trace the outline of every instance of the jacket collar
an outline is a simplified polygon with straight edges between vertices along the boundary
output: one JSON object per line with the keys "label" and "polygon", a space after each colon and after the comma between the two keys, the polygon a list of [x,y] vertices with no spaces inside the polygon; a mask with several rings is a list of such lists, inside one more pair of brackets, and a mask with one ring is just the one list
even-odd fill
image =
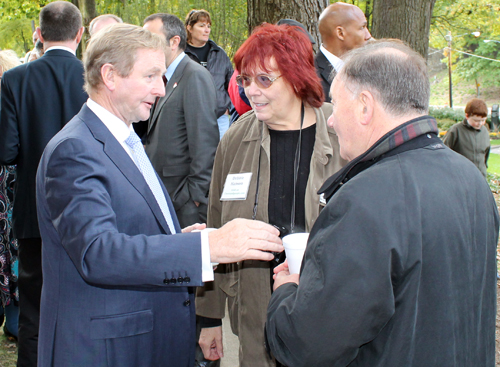
{"label": "jacket collar", "polygon": [[[327,179],[317,194],[324,194],[325,198],[330,198],[341,186],[353,177],[377,162],[381,159],[408,150],[415,149],[419,147],[442,142],[437,138],[438,130],[436,120],[430,116],[423,116],[418,118],[411,120],[397,127],[383,136],[364,153],[350,162],[334,175]],[[418,139],[419,137],[427,135],[427,139]],[[415,144],[408,144],[411,142]]]}
{"label": "jacket collar", "polygon": [[[333,149],[329,138],[329,134],[335,134],[333,129],[328,128],[326,121],[325,111],[322,109],[325,104],[320,108],[313,108],[316,115],[316,124],[315,147],[313,153],[319,160],[322,164],[326,165],[328,162],[328,157],[333,156]],[[242,141],[252,141],[261,140],[264,142],[269,138],[269,131],[266,124],[259,120],[256,121],[258,122],[250,124],[250,127],[243,137]],[[253,118],[256,119],[254,112],[252,111]],[[262,132],[262,139],[261,138],[261,130]]]}

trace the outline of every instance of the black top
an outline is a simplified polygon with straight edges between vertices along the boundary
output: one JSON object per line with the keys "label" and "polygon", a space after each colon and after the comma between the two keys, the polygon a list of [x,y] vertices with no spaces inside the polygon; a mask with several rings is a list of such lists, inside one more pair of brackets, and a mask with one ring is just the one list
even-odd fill
{"label": "black top", "polygon": [[208,57],[208,56],[210,49],[210,44],[207,42],[204,46],[200,47],[197,47],[187,44],[187,49],[194,53],[197,57],[199,61],[202,66],[207,67]]}
{"label": "black top", "polygon": [[[270,149],[270,182],[268,206],[269,223],[286,229],[286,234],[290,233],[294,183],[294,164],[297,145],[299,137],[299,130],[287,131],[283,131],[269,130],[271,140]],[[305,232],[305,194],[310,168],[310,163],[314,146],[316,129],[315,124],[302,130],[302,134],[301,153],[299,165],[299,172],[297,180],[295,211],[295,225],[294,232]]]}

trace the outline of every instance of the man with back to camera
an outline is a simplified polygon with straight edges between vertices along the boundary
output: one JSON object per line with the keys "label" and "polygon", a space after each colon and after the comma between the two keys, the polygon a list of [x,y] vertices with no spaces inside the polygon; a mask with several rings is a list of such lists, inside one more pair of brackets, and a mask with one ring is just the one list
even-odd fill
{"label": "man with back to camera", "polygon": [[333,111],[328,123],[338,134],[341,156],[351,162],[326,181],[320,191],[329,201],[311,231],[300,273],[290,275],[286,264],[275,268],[275,289],[268,308],[267,335],[272,354],[287,366],[328,366],[443,367],[495,366],[496,276],[496,251],[499,221],[497,207],[487,183],[471,162],[446,147],[437,136],[438,131],[435,119],[427,115],[430,91],[425,59],[400,42],[385,40],[351,51],[331,88]]}
{"label": "man with back to camera", "polygon": [[349,4],[341,2],[337,2],[328,6],[321,14],[318,21],[318,25],[322,40],[322,44],[315,58],[315,64],[318,75],[321,80],[325,95],[325,101],[330,102],[329,92],[332,80],[340,70],[343,64],[341,57],[347,52],[355,48],[363,46],[372,37],[368,30],[366,17],[359,7]]}
{"label": "man with back to camera", "polygon": [[154,100],[165,93],[162,77],[165,71],[165,40],[140,27],[118,23],[92,36],[84,56],[85,86],[90,98],[80,111],[47,145],[37,173],[37,193],[38,213],[43,242],[44,280],[40,326],[39,367],[51,366],[192,367],[194,360],[195,330],[194,287],[213,279],[212,263],[233,262],[248,258],[271,260],[273,255],[264,251],[282,251],[277,229],[261,222],[236,219],[217,230],[188,233],[194,229],[203,229],[205,225],[194,225],[181,231],[168,194],[147,157],[139,137],[132,131],[132,122],[148,119]]}
{"label": "man with back to camera", "polygon": [[17,164],[17,179],[15,187],[15,204],[13,210],[13,224],[15,237],[19,239],[19,276],[18,280],[20,301],[18,356],[18,366],[36,366],[40,307],[40,297],[42,285],[41,240],[36,214],[35,185],[36,170],[43,151],[48,142],[80,109],[88,96],[83,89],[83,65],[76,57],[75,52],[83,33],[81,13],[75,5],[65,1],[56,1],[46,5],[40,12],[40,26],[37,30],[38,36],[44,47],[45,53],[41,58],[7,71],[2,78],[2,84],[0,134],[0,165]]}
{"label": "man with back to camera", "polygon": [[202,66],[188,57],[184,52],[187,37],[184,24],[179,18],[171,14],[159,13],[148,16],[144,22],[144,28],[167,39],[167,65],[165,95],[158,100],[149,120],[146,134],[143,138],[146,151],[156,171],[160,176],[171,197],[181,226],[186,226],[196,222],[206,222],[207,214],[207,199],[215,153],[219,140],[219,132],[216,113],[217,106],[215,86],[210,72]]}

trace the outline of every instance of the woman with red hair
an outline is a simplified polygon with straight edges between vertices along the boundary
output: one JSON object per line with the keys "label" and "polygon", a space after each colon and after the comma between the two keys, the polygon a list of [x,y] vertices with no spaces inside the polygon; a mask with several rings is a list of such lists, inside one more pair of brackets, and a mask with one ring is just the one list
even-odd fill
{"label": "woman with red hair", "polygon": [[[252,109],[233,124],[221,140],[216,155],[209,195],[208,226],[217,228],[234,218],[249,218],[261,220],[277,226],[283,234],[309,231],[320,213],[321,205],[317,191],[325,180],[341,168],[345,162],[341,159],[336,133],[325,124],[332,111],[332,105],[323,102],[323,89],[315,71],[311,42],[302,30],[297,26],[264,24],[256,29],[238,50],[234,58],[236,69],[240,71],[236,81],[244,88]],[[217,267],[215,281],[198,290],[196,304],[202,330],[199,341],[206,359],[215,360],[223,355],[221,323],[227,298],[232,329],[240,341],[239,357],[241,366],[276,366],[276,362],[266,354],[264,343],[264,327],[272,286],[272,270],[277,262],[247,261]]]}

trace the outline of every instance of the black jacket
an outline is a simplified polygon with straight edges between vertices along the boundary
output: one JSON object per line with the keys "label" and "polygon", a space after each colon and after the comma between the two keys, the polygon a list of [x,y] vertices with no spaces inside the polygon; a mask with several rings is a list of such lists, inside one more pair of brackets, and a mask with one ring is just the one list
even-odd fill
{"label": "black jacket", "polygon": [[[496,248],[498,236],[498,211],[489,187],[477,169],[471,162],[444,146],[436,135],[435,121],[427,119],[414,120],[394,130],[328,180],[320,190],[327,197],[333,194],[311,231],[300,274],[300,284],[283,284],[273,293],[268,310],[267,334],[272,352],[278,360],[288,366],[411,367],[423,366],[442,367],[495,366]],[[399,141],[410,135],[416,136],[395,148]],[[426,121],[435,126],[432,130],[424,131]]]}
{"label": "black jacket", "polygon": [[0,165],[17,164],[17,179],[15,187],[15,204],[13,210],[13,221],[14,235],[19,239],[40,237],[37,218],[35,194],[35,181],[38,164],[46,144],[64,125],[76,115],[88,98],[83,89],[83,65],[71,52],[56,49],[46,52],[43,57],[30,63],[21,65],[8,71],[3,75],[1,87],[2,92],[1,105],[2,112],[0,124]]}
{"label": "black jacket", "polygon": [[[213,40],[209,40],[210,49],[207,62],[207,69],[213,77],[216,89],[217,105],[217,118],[218,118],[231,108],[231,103],[228,92],[229,82],[233,73],[233,68],[230,60],[224,50],[216,44]],[[200,62],[197,56],[187,48],[185,52],[190,58],[199,63]]]}
{"label": "black jacket", "polygon": [[335,70],[329,61],[320,49],[316,55],[314,61],[317,75],[319,76],[324,92],[325,102],[331,102],[331,97],[329,96],[330,88],[333,79],[336,73],[332,75],[332,71]]}

